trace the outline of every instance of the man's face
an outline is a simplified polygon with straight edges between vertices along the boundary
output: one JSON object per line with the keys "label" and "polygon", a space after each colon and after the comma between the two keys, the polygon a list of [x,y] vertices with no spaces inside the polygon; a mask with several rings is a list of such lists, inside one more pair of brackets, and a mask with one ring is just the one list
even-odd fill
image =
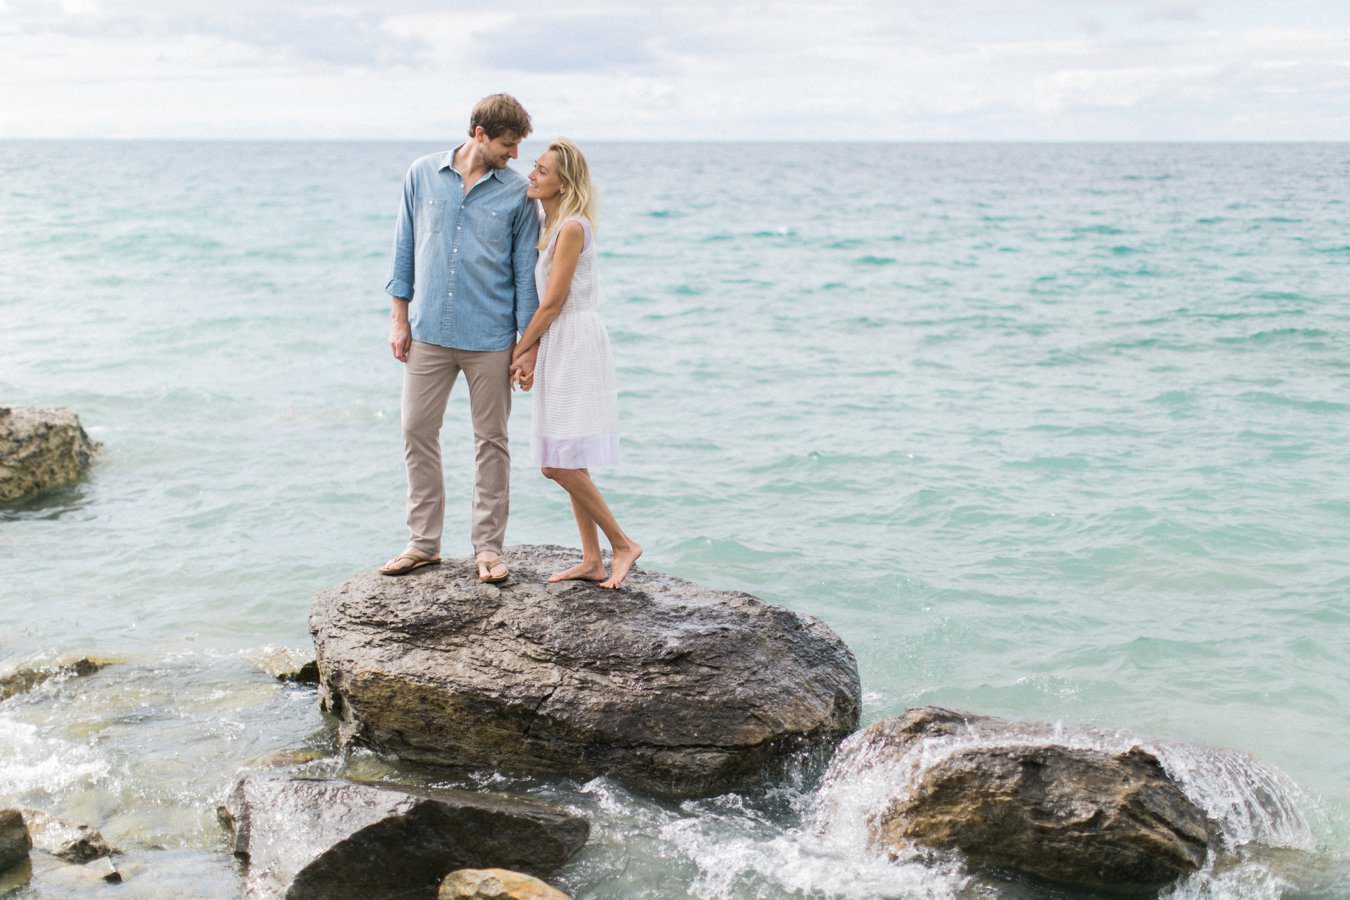
{"label": "man's face", "polygon": [[480,157],[490,168],[499,169],[505,168],[511,160],[518,158],[519,146],[522,138],[511,132],[506,132],[495,138],[489,138],[480,125],[475,131],[474,139],[478,144]]}

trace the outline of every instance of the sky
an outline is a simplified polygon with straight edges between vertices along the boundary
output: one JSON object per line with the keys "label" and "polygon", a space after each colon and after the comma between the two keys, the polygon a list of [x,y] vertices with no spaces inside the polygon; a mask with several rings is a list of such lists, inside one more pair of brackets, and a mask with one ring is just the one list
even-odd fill
{"label": "sky", "polygon": [[566,134],[581,140],[782,141],[1181,141],[1350,140],[1350,3],[1345,0],[796,0],[683,0],[527,0],[499,3],[415,0],[0,0],[0,138],[434,140],[459,138],[475,100],[489,93],[510,92],[531,111],[538,135]]}

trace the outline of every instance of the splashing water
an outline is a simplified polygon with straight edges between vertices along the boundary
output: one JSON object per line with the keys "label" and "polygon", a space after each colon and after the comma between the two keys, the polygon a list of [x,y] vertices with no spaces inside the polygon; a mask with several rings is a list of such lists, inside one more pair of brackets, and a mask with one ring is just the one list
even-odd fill
{"label": "splashing water", "polygon": [[[1101,751],[1115,756],[1137,746],[1156,756],[1184,794],[1216,822],[1225,850],[1232,852],[1251,845],[1309,852],[1316,848],[1313,832],[1301,809],[1310,803],[1293,781],[1264,763],[1240,752],[1169,741],[1145,740],[1125,732],[1066,726],[1061,723],[1017,723],[993,719],[971,721],[954,733],[921,738],[899,753],[862,731],[845,740],[824,778],[806,820],[822,842],[835,846],[868,846],[870,826],[893,801],[913,795],[930,769],[959,752],[974,748],[1036,746],[1051,743],[1074,749]],[[1255,863],[1216,873],[1213,854],[1202,871],[1175,886],[1175,897],[1279,896],[1283,881],[1266,866]]]}

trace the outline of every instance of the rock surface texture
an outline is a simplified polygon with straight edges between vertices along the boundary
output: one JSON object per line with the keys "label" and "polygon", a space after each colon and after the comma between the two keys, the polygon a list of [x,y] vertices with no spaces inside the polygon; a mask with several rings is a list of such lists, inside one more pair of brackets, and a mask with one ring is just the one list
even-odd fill
{"label": "rock surface texture", "polygon": [[[1217,838],[1212,823],[1169,777],[1155,756],[1138,747],[1115,753],[1043,743],[991,742],[978,737],[981,730],[996,733],[1011,722],[925,707],[875,724],[847,744],[832,768],[871,769],[899,763],[895,772],[914,773],[918,783],[905,785],[871,824],[874,837],[883,847],[902,848],[915,844],[941,850],[958,848],[973,864],[1012,869],[1036,876],[1096,888],[1152,890],[1200,867]],[[962,735],[975,737],[963,744]]]}
{"label": "rock surface texture", "polygon": [[367,900],[374,897],[434,898],[444,876],[455,869],[502,867],[545,876],[563,864],[583,846],[590,830],[585,818],[546,804],[496,795],[447,790],[415,789],[342,780],[255,775],[239,780],[220,815],[233,834],[235,855],[248,859],[247,894],[259,898],[285,897],[291,900]]}
{"label": "rock surface texture", "polygon": [[441,884],[436,900],[571,900],[570,895],[556,889],[541,880],[525,874],[502,869],[462,869],[449,874]]}
{"label": "rock surface texture", "polygon": [[32,846],[32,842],[22,815],[18,810],[12,809],[0,810],[0,872],[5,870],[26,859]]}
{"label": "rock surface texture", "polygon": [[38,494],[71,484],[78,479],[90,463],[97,446],[86,434],[74,412],[65,408],[42,409],[0,406],[0,502]]}
{"label": "rock surface texture", "polygon": [[756,782],[767,766],[799,750],[832,746],[857,726],[861,693],[855,660],[843,641],[819,621],[772,606],[744,593],[714,591],[662,573],[637,570],[618,591],[583,582],[545,583],[548,574],[577,562],[579,553],[564,548],[521,546],[504,552],[513,577],[501,586],[480,584],[471,559],[453,560],[399,579],[368,571],[316,596],[309,620],[319,659],[321,703],[341,718],[340,738],[420,763],[564,773],[584,777],[609,774],[649,791],[690,797],[744,788]]}

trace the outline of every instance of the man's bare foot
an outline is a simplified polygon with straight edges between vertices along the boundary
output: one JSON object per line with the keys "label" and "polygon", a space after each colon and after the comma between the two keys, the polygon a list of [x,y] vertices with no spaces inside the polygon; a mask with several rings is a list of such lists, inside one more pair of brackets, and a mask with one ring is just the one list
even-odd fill
{"label": "man's bare foot", "polygon": [[643,548],[635,542],[630,541],[627,549],[621,552],[615,550],[611,568],[611,577],[599,585],[604,588],[617,588],[622,584],[633,566],[643,553]]}
{"label": "man's bare foot", "polygon": [[578,580],[600,582],[605,580],[606,574],[602,560],[590,561],[583,560],[581,563],[568,569],[552,574],[547,579],[548,583],[555,583],[568,580]]}

